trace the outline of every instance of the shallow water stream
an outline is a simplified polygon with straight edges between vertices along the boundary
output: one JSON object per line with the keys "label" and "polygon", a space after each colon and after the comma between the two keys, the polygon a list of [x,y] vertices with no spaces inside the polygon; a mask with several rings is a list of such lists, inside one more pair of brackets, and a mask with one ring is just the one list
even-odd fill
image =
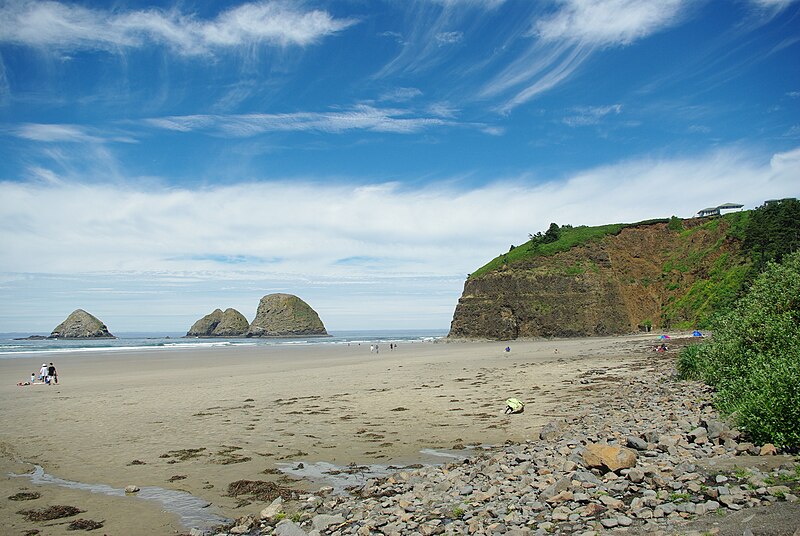
{"label": "shallow water stream", "polygon": [[132,494],[126,494],[125,490],[102,484],[91,484],[66,480],[47,474],[41,466],[35,465],[34,472],[22,474],[11,474],[12,477],[30,478],[33,484],[46,485],[52,485],[112,496],[121,496],[136,500],[147,500],[160,502],[166,512],[178,515],[182,524],[188,529],[195,528],[206,530],[228,523],[230,520],[214,512],[209,508],[210,503],[183,491],[178,491],[150,486],[141,487],[139,492]]}

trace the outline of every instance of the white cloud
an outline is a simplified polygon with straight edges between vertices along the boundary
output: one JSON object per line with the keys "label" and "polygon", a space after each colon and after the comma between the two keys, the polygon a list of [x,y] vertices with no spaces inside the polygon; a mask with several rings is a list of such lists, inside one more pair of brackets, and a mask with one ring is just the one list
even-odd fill
{"label": "white cloud", "polygon": [[572,127],[598,125],[603,118],[609,115],[619,115],[623,109],[621,104],[608,105],[589,107],[577,107],[573,109],[574,115],[563,118],[563,123]]}
{"label": "white cloud", "polygon": [[[800,174],[800,148],[766,157],[737,146],[690,158],[640,158],[588,170],[545,183],[522,177],[464,190],[449,182],[414,190],[394,183],[367,185],[339,184],[320,179],[303,183],[247,183],[193,190],[152,185],[80,183],[39,170],[45,181],[0,184],[0,276],[13,280],[19,273],[35,279],[44,272],[73,281],[63,282],[43,302],[59,299],[76,307],[82,305],[76,287],[118,286],[128,291],[162,293],[184,301],[183,315],[198,317],[208,312],[196,303],[227,307],[223,288],[236,285],[238,297],[256,302],[267,287],[318,296],[341,316],[326,319],[334,324],[349,315],[390,325],[392,307],[438,318],[436,326],[446,326],[466,275],[533,232],[544,230],[550,222],[597,225],[612,222],[630,222],[673,215],[690,217],[699,209],[732,200],[753,208],[767,199],[797,195],[797,178]],[[0,302],[6,310],[24,311],[33,289],[30,284],[12,282],[0,287]],[[130,315],[158,315],[159,310],[144,300],[126,303]],[[365,292],[369,309],[356,298],[358,292]],[[160,301],[158,307],[176,307]],[[189,287],[193,296],[182,296]]]}
{"label": "white cloud", "polygon": [[532,24],[534,40],[529,47],[492,79],[486,83],[479,93],[482,98],[495,97],[511,93],[497,109],[505,113],[564,82],[586,61],[599,50],[606,47],[627,45],[678,23],[682,18],[685,10],[690,3],[686,0],[665,0],[657,3],[647,0],[559,0],[559,8],[555,13],[539,19]]}
{"label": "white cloud", "polygon": [[774,10],[779,11],[784,9],[798,0],[750,0],[752,4],[759,8],[770,10]]}
{"label": "white cloud", "polygon": [[204,130],[237,137],[248,137],[270,132],[303,131],[313,131],[331,133],[339,133],[354,130],[364,130],[377,132],[410,133],[418,132],[428,128],[453,124],[438,117],[417,117],[407,110],[378,108],[365,105],[359,105],[350,110],[324,113],[305,112],[278,114],[201,115],[181,116],[147,119],[146,123],[157,128],[185,132],[196,130]]}
{"label": "white cloud", "polygon": [[475,7],[492,10],[503,4],[506,0],[430,0],[431,2],[449,7]]}
{"label": "white cloud", "polygon": [[687,0],[662,0],[655,2],[648,0],[561,0],[562,8],[552,16],[537,21],[534,27],[537,35],[544,41],[565,41],[590,45],[606,46],[613,45],[626,45],[659,31],[674,24],[680,19],[682,10],[687,4]]}
{"label": "white cloud", "polygon": [[0,42],[39,47],[54,47],[65,50],[80,49],[102,49],[111,50],[149,45],[165,45],[183,54],[191,55],[206,53],[214,49],[246,46],[263,43],[276,46],[306,46],[355,24],[352,19],[336,19],[327,12],[319,10],[301,10],[287,2],[271,1],[244,4],[221,13],[214,20],[201,20],[190,14],[184,14],[174,9],[169,11],[153,9],[121,12],[89,9],[81,6],[49,1],[36,1],[12,0],[0,7]]}
{"label": "white cloud", "polygon": [[455,44],[463,40],[463,32],[457,31],[450,31],[446,32],[441,32],[436,34],[435,38],[437,42],[441,45]]}
{"label": "white cloud", "polygon": [[423,94],[422,91],[417,88],[409,87],[400,87],[384,92],[379,98],[380,101],[405,102],[413,99]]}
{"label": "white cloud", "polygon": [[91,136],[81,127],[73,125],[61,124],[24,124],[15,129],[15,135],[22,138],[34,141],[49,142],[74,142],[97,141],[97,138]]}

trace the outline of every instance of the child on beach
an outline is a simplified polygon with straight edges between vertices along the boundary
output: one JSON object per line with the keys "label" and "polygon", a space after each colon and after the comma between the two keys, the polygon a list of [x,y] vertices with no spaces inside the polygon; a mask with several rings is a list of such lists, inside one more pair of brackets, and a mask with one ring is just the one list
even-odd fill
{"label": "child on beach", "polygon": [[31,374],[30,382],[31,384],[35,383],[36,375],[36,373],[34,372],[32,373]]}

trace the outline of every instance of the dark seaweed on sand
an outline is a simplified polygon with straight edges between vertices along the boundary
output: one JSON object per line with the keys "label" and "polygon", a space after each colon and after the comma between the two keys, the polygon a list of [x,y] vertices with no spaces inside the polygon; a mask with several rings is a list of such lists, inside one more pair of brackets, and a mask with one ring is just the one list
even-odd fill
{"label": "dark seaweed on sand", "polygon": [[228,495],[232,497],[238,497],[242,495],[248,495],[261,502],[271,502],[280,496],[284,500],[291,500],[297,496],[296,492],[290,488],[281,486],[273,482],[244,480],[240,480],[228,484]]}
{"label": "dark seaweed on sand", "polygon": [[89,531],[104,527],[103,521],[99,521],[89,520],[80,518],[73,521],[68,525],[67,530],[84,530]]}
{"label": "dark seaweed on sand", "polygon": [[75,506],[55,505],[43,509],[27,510],[18,511],[17,513],[23,515],[30,521],[45,521],[68,517],[85,512]]}
{"label": "dark seaweed on sand", "polygon": [[37,492],[20,492],[8,497],[9,500],[17,501],[21,501],[34,500],[40,498],[41,494]]}

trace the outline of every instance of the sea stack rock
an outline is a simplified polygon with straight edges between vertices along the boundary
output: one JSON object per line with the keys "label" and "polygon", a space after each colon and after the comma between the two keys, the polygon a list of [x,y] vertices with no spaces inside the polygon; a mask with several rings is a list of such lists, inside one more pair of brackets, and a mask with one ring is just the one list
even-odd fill
{"label": "sea stack rock", "polygon": [[329,336],[318,314],[306,302],[294,295],[277,293],[264,296],[260,301],[255,318],[250,325],[248,337],[282,337],[305,336]]}
{"label": "sea stack rock", "polygon": [[246,318],[238,311],[232,308],[228,308],[224,312],[219,309],[215,310],[194,323],[186,335],[188,337],[238,337],[245,336],[248,332],[249,324]]}
{"label": "sea stack rock", "polygon": [[57,326],[48,338],[69,339],[116,338],[108,330],[105,324],[97,318],[81,309],[78,309],[71,313],[66,320]]}

